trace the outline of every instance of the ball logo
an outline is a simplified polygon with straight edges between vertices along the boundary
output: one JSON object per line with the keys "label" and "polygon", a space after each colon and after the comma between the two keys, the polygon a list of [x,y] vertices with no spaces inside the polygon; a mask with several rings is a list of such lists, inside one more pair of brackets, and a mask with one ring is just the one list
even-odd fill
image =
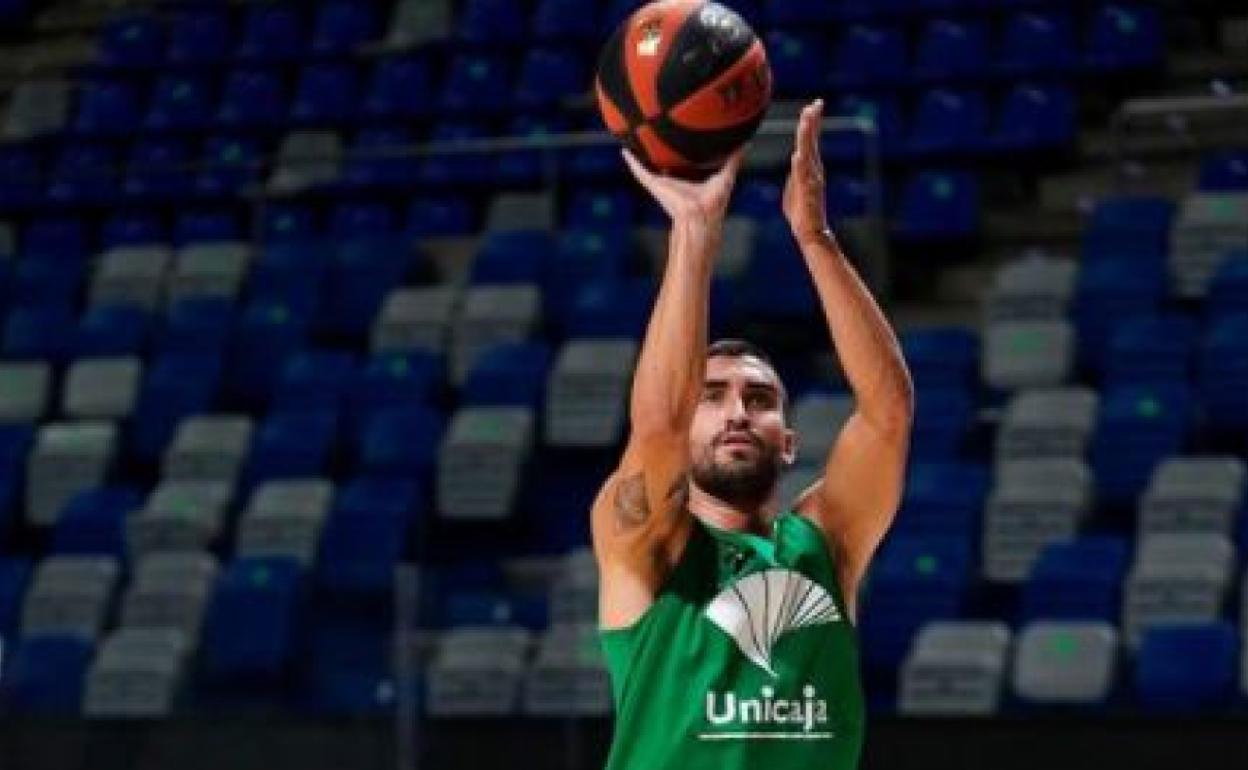
{"label": "ball logo", "polygon": [[640,56],[653,57],[657,55],[662,39],[662,20],[653,19],[643,22],[640,32],[640,39],[637,45],[637,51]]}

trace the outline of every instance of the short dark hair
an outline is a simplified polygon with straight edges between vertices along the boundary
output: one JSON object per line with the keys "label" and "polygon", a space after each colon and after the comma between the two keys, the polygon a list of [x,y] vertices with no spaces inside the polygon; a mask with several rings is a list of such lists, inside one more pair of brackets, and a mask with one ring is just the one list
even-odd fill
{"label": "short dark hair", "polygon": [[759,346],[747,340],[736,338],[726,338],[711,343],[707,348],[707,359],[719,357],[738,358],[747,356],[755,358],[764,363],[775,372],[779,390],[781,409],[787,424],[788,418],[788,396],[786,388],[776,366],[768,354]]}

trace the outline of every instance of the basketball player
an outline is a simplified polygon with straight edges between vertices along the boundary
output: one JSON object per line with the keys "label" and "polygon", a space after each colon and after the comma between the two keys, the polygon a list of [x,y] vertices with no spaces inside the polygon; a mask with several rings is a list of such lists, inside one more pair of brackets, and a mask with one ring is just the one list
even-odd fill
{"label": "basketball player", "polygon": [[593,544],[600,575],[600,630],[618,713],[607,770],[850,770],[857,765],[865,726],[855,627],[858,585],[899,504],[913,409],[912,384],[890,326],[827,227],[818,136],[823,103],[814,102],[801,113],[782,206],[820,297],[823,313],[857,404],[830,452],[821,478],[792,503],[778,499],[777,476],[798,457],[800,439],[788,425],[786,389],[763,352],[744,342],[726,341],[707,346],[708,291],[729,198],[743,156],[740,151],[715,175],[698,184],[652,174],[626,152],[629,168],[672,218],[668,261],[636,369],[631,399],[631,433],[622,459],[592,505]]}

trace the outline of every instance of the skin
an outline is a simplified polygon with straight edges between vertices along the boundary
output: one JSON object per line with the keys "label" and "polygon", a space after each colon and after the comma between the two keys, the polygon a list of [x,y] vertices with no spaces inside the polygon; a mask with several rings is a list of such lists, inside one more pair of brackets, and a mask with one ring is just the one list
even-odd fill
{"label": "skin", "polygon": [[[631,626],[649,608],[683,552],[695,517],[718,528],[766,534],[783,504],[773,483],[743,494],[751,485],[715,483],[715,478],[766,473],[766,467],[793,463],[799,439],[785,424],[780,381],[772,368],[752,356],[706,358],[706,316],[713,259],[721,248],[724,217],[743,155],[738,151],[717,174],[702,182],[682,181],[650,172],[625,151],[625,159],[634,175],[672,218],[666,269],[638,361],[631,395],[629,440],[616,471],[606,480],[590,512],[594,549],[600,573],[599,625],[607,629]],[[855,397],[855,408],[827,455],[823,475],[788,506],[817,525],[835,561],[852,621],[857,622],[857,588],[899,505],[913,413],[913,387],[892,328],[827,227],[823,167],[817,151],[822,102],[816,100],[801,113],[782,208],[812,278],[834,346]]]}

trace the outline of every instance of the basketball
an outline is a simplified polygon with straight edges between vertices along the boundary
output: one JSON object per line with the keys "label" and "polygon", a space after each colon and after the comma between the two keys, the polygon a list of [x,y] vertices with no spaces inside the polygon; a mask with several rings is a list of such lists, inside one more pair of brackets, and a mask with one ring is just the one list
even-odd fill
{"label": "basketball", "polygon": [[642,6],[615,31],[600,55],[595,88],[599,109],[606,126],[650,169],[685,178],[703,177],[721,167],[730,154],[754,135],[770,103],[772,78],[763,44],[747,23],[730,8],[704,0],[661,0]]}

